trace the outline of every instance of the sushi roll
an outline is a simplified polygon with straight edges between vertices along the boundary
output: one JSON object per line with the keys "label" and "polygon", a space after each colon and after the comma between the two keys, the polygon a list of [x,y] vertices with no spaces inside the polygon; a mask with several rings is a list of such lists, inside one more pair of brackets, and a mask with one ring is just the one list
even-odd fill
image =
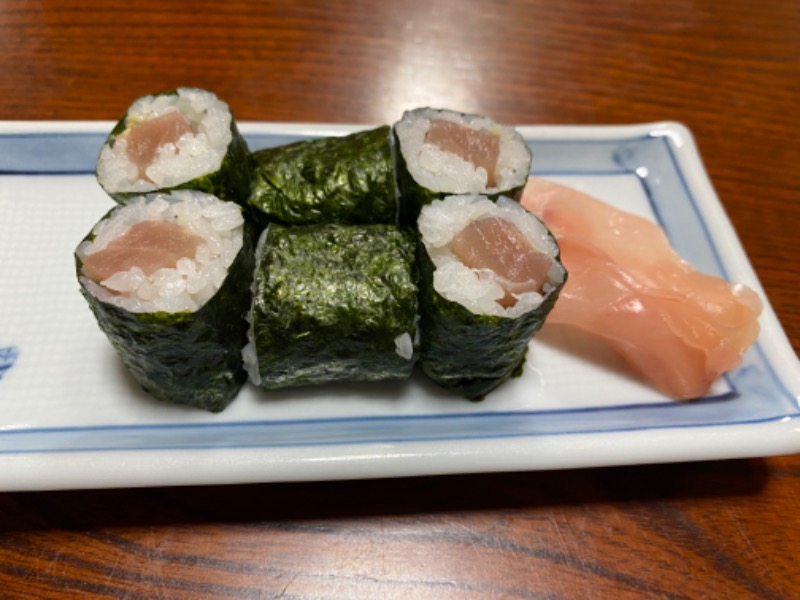
{"label": "sushi roll", "polygon": [[120,204],[132,196],[159,191],[164,192],[174,189],[191,189],[212,194],[223,200],[244,204],[248,195],[251,161],[249,150],[237,127],[228,105],[211,92],[192,88],[179,88],[173,91],[142,97],[135,101],[114,128],[103,145],[97,163],[97,179],[102,188]]}
{"label": "sushi roll", "polygon": [[343,381],[371,381],[409,378],[417,357],[417,296],[414,234],[392,225],[379,224],[346,226],[333,224],[298,226],[271,224],[261,235],[258,245],[249,342],[243,354],[252,382],[266,390]]}
{"label": "sushi roll", "polygon": [[445,109],[419,108],[405,113],[400,121],[394,125],[397,182],[401,198],[401,223],[414,224],[423,205],[450,195],[479,194],[494,198],[502,195],[515,199],[520,196],[528,175],[532,158],[531,151],[519,133],[511,127],[503,126],[484,116],[467,114]]}
{"label": "sushi roll", "polygon": [[294,225],[321,223],[362,224],[380,223],[397,224],[397,198],[395,186],[390,127],[383,126],[341,137],[329,137],[307,140],[279,147],[260,150],[253,154],[254,170],[248,203],[257,221],[263,226],[270,222]]}
{"label": "sushi roll", "polygon": [[438,384],[472,400],[478,400],[516,374],[520,373],[530,340],[543,324],[566,280],[567,274],[560,261],[557,243],[542,222],[511,199],[502,196],[495,202],[484,196],[448,196],[423,207],[419,220],[420,307],[421,351],[419,362],[425,374]]}
{"label": "sushi roll", "polygon": [[122,361],[146,391],[158,399],[219,412],[231,402],[246,379],[240,352],[246,341],[247,322],[254,257],[251,238],[245,225],[240,206],[201,192],[179,190],[168,194],[150,194],[130,199],[126,205],[116,207],[100,220],[75,250],[76,266],[80,289],[104,332],[121,357]]}

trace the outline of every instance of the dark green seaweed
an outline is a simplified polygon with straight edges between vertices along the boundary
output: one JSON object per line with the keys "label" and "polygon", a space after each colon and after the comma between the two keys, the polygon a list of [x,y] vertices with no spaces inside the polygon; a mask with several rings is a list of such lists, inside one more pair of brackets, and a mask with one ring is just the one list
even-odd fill
{"label": "dark green seaweed", "polygon": [[[241,351],[246,342],[247,323],[245,318],[250,305],[250,289],[254,264],[252,237],[245,227],[244,244],[230,268],[227,277],[215,295],[198,311],[135,313],[99,300],[81,284],[81,291],[97,320],[99,327],[106,335],[124,363],[145,391],[161,401],[187,405],[219,413],[233,400],[247,377],[243,367]],[[76,256],[76,268],[80,279],[82,271],[82,262]],[[91,234],[85,239],[92,240]]]}
{"label": "dark green seaweed", "polygon": [[[399,196],[399,224],[404,225],[415,225],[419,216],[422,207],[438,199],[461,193],[450,190],[442,190],[438,191],[426,188],[417,182],[409,170],[402,146],[395,131],[394,135],[395,155],[395,169],[397,185]],[[523,181],[520,185],[507,189],[502,189],[492,193],[482,192],[480,193],[491,200],[497,200],[501,195],[519,201],[527,181]]]}
{"label": "dark green seaweed", "polygon": [[341,137],[328,137],[303,141],[279,147],[260,150],[253,154],[255,164],[248,203],[257,222],[262,226],[270,222],[294,225],[321,223],[360,224],[381,223],[396,224],[397,206],[392,157],[390,127],[382,127]]}
{"label": "dark green seaweed", "polygon": [[395,226],[382,224],[343,226],[334,224],[289,227],[273,224],[266,230],[255,274],[252,320],[255,345],[262,388],[274,389],[339,381],[367,381],[408,378],[415,362],[417,351],[408,359],[398,355],[395,340],[404,333],[416,338],[417,294],[415,264],[415,241],[413,233]]}
{"label": "dark green seaweed", "polygon": [[543,303],[537,308],[517,318],[475,314],[460,304],[446,299],[433,288],[434,265],[420,240],[418,247],[418,261],[420,272],[420,317],[421,347],[419,363],[424,373],[439,385],[473,401],[481,400],[490,392],[511,378],[521,374],[529,342],[542,326],[555,303],[563,284],[545,295]]}
{"label": "dark green seaweed", "polygon": [[[174,186],[150,191],[145,193],[167,193],[174,190],[184,189],[204,192],[215,196],[220,199],[235,202],[242,206],[246,206],[253,163],[251,154],[244,138],[239,131],[233,115],[231,115],[231,127],[232,140],[218,169]],[[122,134],[128,127],[126,114],[114,127],[106,141],[107,145],[113,146],[118,136]],[[105,190],[118,204],[123,204],[131,198],[142,194],[142,192],[111,192]],[[178,90],[173,90],[160,95],[176,95]]]}

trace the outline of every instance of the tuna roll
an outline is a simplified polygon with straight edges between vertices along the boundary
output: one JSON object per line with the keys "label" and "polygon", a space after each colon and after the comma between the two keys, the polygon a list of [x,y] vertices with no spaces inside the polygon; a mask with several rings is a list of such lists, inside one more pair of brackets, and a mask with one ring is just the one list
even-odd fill
{"label": "tuna roll", "polygon": [[249,204],[257,221],[263,226],[270,222],[295,225],[321,223],[359,224],[382,223],[395,224],[397,220],[397,204],[392,156],[390,127],[385,126],[340,137],[330,137],[307,140],[279,147],[260,150],[254,153],[254,167]]}
{"label": "tuna roll", "polygon": [[343,381],[373,381],[409,378],[417,356],[417,293],[415,263],[415,241],[412,233],[392,225],[379,224],[346,226],[333,224],[286,226],[272,224],[262,233],[258,246],[249,343],[243,354],[252,382],[266,390]]}
{"label": "tuna roll", "polygon": [[479,400],[514,375],[520,373],[530,340],[543,324],[568,276],[559,259],[559,250],[555,240],[542,222],[511,199],[501,196],[496,202],[482,196],[448,196],[423,207],[419,220],[420,305],[421,353],[419,362],[425,374],[437,383],[471,400]]}
{"label": "tuna roll", "polygon": [[479,194],[494,198],[501,195],[518,199],[527,179],[532,158],[530,150],[520,135],[513,128],[500,125],[485,117],[432,108],[419,108],[405,113],[400,121],[393,126],[396,142],[397,181],[401,197],[401,219],[403,223],[415,223],[421,207],[435,199],[451,195]]}
{"label": "tuna roll", "polygon": [[79,245],[75,254],[80,288],[99,324],[121,357],[122,361],[145,390],[158,399],[219,412],[231,402],[246,379],[240,352],[246,341],[247,322],[254,257],[251,240],[244,223],[241,206],[200,192],[181,190],[166,194],[153,194],[136,197],[109,212]]}
{"label": "tuna roll", "polygon": [[208,91],[189,88],[179,88],[171,92],[143,97],[135,101],[112,131],[101,150],[97,165],[97,178],[102,188],[118,202],[124,202],[127,198],[144,193],[177,189],[192,189],[212,194],[223,200],[244,204],[248,195],[251,159],[245,140],[240,134],[227,104]]}

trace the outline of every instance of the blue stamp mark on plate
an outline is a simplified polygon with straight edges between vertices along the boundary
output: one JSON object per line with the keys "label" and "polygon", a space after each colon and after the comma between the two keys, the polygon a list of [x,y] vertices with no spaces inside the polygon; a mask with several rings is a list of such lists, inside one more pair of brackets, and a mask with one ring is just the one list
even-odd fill
{"label": "blue stamp mark on plate", "polygon": [[17,348],[13,346],[6,347],[0,347],[0,379],[13,367],[19,355],[19,352]]}

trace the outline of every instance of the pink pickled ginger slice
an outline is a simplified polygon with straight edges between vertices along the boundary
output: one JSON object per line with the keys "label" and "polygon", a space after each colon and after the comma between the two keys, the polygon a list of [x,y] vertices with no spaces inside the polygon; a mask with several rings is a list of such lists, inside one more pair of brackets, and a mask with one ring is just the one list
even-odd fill
{"label": "pink pickled ginger slice", "polygon": [[761,300],[752,289],[698,272],[674,251],[662,229],[648,220],[616,209],[582,192],[542,179],[530,177],[523,195],[521,204],[543,220],[559,242],[562,261],[569,273],[569,278],[547,322],[574,326],[602,338],[632,366],[668,395],[680,399],[702,397],[722,373],[738,366],[744,353],[755,341],[759,332],[758,316],[762,308]]}

